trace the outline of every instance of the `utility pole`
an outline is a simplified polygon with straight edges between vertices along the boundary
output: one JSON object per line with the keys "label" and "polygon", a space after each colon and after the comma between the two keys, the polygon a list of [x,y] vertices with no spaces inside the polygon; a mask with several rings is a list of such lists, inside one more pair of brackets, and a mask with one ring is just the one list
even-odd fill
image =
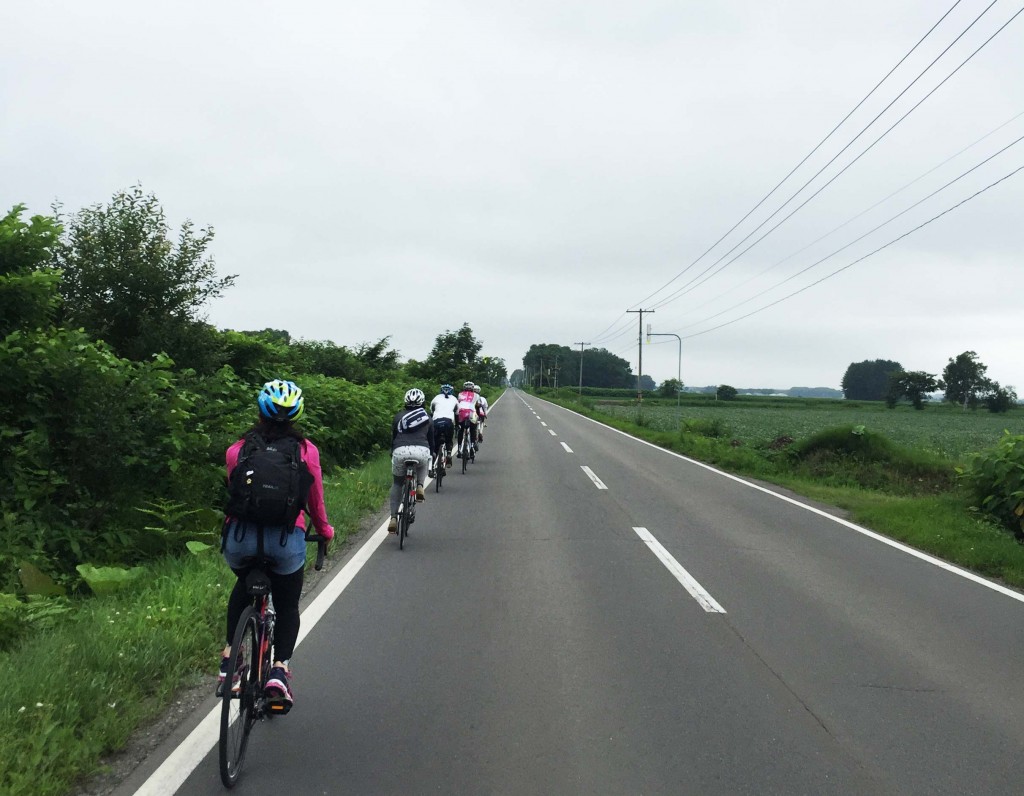
{"label": "utility pole", "polygon": [[559,370],[558,363],[558,358],[556,354],[553,370],[554,375],[553,389],[557,391],[558,385],[558,374]]}
{"label": "utility pole", "polygon": [[654,310],[648,310],[640,309],[638,310],[627,310],[626,313],[639,313],[638,340],[638,364],[637,385],[638,395],[637,397],[638,403],[642,403],[642,389],[641,385],[642,371],[642,354],[643,332],[643,315],[645,312],[653,314]]}
{"label": "utility pole", "polygon": [[580,358],[579,387],[579,396],[582,397],[582,386],[583,364],[583,355],[585,346],[592,345],[588,342],[574,342],[574,345],[578,345],[581,347]]}

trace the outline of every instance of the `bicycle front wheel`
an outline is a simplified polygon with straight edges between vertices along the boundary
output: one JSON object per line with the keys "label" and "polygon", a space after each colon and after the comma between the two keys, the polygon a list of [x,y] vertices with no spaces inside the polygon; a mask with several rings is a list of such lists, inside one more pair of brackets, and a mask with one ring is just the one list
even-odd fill
{"label": "bicycle front wheel", "polygon": [[258,617],[253,606],[247,606],[241,615],[232,644],[223,691],[219,749],[221,779],[226,788],[232,788],[238,780],[247,746],[249,735],[256,718],[256,701],[259,695],[259,667],[260,657]]}

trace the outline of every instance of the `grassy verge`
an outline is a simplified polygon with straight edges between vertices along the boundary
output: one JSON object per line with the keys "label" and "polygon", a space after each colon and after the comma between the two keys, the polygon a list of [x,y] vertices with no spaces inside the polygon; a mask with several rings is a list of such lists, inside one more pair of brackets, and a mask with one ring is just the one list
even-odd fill
{"label": "grassy verge", "polygon": [[[848,468],[827,457],[809,457],[796,466],[782,454],[746,445],[734,446],[729,439],[702,434],[661,431],[601,412],[591,403],[541,396],[550,401],[636,437],[737,474],[770,481],[812,499],[847,510],[852,521],[942,559],[1019,588],[1024,588],[1024,549],[1009,532],[971,509],[971,500],[953,479],[954,465],[917,452],[896,451],[902,459],[889,470],[885,462],[875,461]],[[887,491],[876,488],[886,474]]]}
{"label": "grassy verge", "polygon": [[[0,678],[6,696],[0,706],[0,794],[65,795],[76,781],[95,772],[102,756],[121,747],[135,728],[161,714],[179,690],[200,683],[215,670],[217,652],[222,644],[224,612],[233,577],[220,556],[213,553],[163,561],[152,568],[141,586],[108,597],[83,600],[54,629],[33,635],[15,649],[0,654]],[[383,453],[362,467],[336,473],[324,484],[328,513],[340,540],[356,529],[363,517],[379,508],[390,486],[389,457]]]}

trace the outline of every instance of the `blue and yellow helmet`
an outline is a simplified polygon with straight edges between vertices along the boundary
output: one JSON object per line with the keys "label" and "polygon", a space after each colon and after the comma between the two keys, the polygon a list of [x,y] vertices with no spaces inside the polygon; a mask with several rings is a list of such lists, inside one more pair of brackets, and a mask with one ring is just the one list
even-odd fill
{"label": "blue and yellow helmet", "polygon": [[301,389],[291,381],[277,379],[266,383],[261,390],[258,397],[258,406],[261,417],[277,422],[294,421],[300,418],[304,410],[304,402]]}

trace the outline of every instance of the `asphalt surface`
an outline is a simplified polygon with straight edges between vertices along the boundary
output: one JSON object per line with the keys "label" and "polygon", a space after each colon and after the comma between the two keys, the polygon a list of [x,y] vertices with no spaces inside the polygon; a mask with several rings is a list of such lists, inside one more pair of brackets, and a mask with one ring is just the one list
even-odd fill
{"label": "asphalt surface", "polygon": [[[639,442],[528,395],[509,390],[493,410],[479,457],[466,474],[449,473],[439,495],[430,487],[403,552],[393,536],[382,543],[301,645],[294,658],[296,706],[290,715],[255,727],[238,792],[303,794],[1003,794],[1024,792],[1024,603],[774,496]],[[223,793],[214,747],[177,792],[184,794]],[[685,571],[692,594],[635,529],[644,528]]]}

